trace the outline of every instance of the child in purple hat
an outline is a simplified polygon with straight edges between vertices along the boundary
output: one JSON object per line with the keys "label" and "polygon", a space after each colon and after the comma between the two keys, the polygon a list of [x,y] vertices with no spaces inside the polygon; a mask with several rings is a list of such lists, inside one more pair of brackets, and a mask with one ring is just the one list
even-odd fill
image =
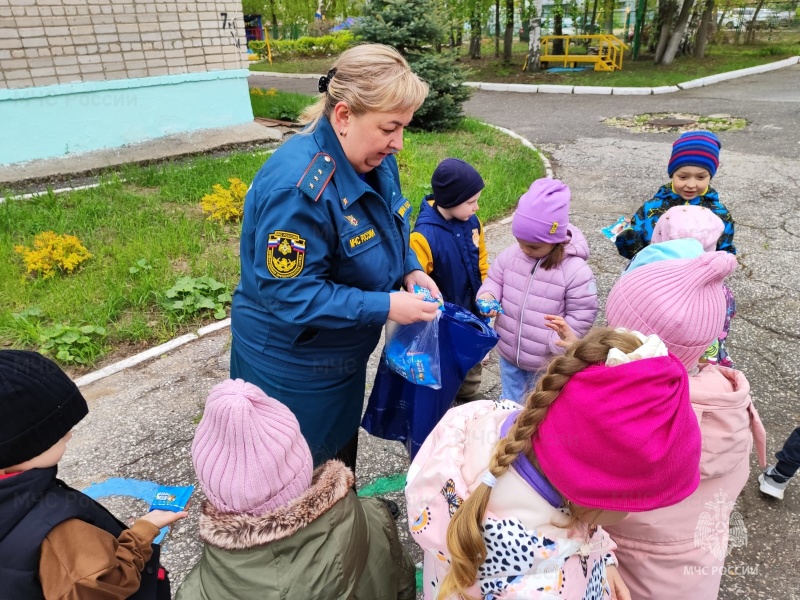
{"label": "child in purple hat", "polygon": [[501,338],[497,347],[500,355],[502,398],[521,402],[526,392],[533,388],[539,370],[555,355],[563,353],[557,333],[547,325],[547,316],[562,316],[579,337],[584,335],[594,323],[598,308],[595,278],[588,264],[589,247],[581,231],[569,222],[570,189],[559,180],[544,178],[535,181],[520,199],[512,221],[512,233],[518,242],[503,251],[491,265],[486,279],[478,292],[478,299],[499,300],[504,312],[497,316],[495,326]]}
{"label": "child in purple hat", "polygon": [[630,220],[628,226],[616,236],[615,241],[619,254],[624,257],[630,259],[641,249],[650,244],[656,223],[663,214],[672,207],[682,205],[693,205],[708,208],[724,222],[724,228],[713,249],[726,251],[736,255],[736,250],[733,244],[734,222],[729,210],[720,202],[718,194],[710,185],[712,179],[715,175],[719,166],[720,139],[713,132],[700,130],[683,133],[674,143],[667,171],[671,181],[660,188],[650,201],[645,202]]}

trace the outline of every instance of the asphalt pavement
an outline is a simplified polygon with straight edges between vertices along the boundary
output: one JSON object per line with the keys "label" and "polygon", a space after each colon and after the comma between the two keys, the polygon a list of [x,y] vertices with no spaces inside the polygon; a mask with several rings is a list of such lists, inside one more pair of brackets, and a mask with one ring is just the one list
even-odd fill
{"label": "asphalt pavement", "polygon": [[[739,310],[732,324],[729,347],[735,362],[751,381],[753,398],[768,431],[769,457],[800,422],[800,272],[796,267],[800,255],[800,71],[800,66],[674,94],[643,96],[595,96],[476,92],[465,105],[466,113],[524,136],[549,156],[556,176],[570,185],[573,195],[570,220],[586,234],[592,253],[590,263],[598,279],[598,294],[603,302],[625,263],[599,231],[622,215],[630,215],[667,179],[666,167],[675,133],[636,133],[602,124],[606,118],[656,112],[679,112],[706,115],[723,113],[748,119],[747,128],[722,134],[721,165],[714,184],[736,221],[736,242],[740,267],[731,279]],[[120,477],[120,494],[102,500],[123,519],[132,519],[146,511],[146,503],[123,494],[135,495],[135,480],[175,485],[196,484],[189,448],[208,390],[228,374],[229,330],[223,330],[196,340],[163,356],[83,387],[91,412],[77,428],[61,466],[61,477],[78,488]],[[747,545],[733,549],[726,561],[730,571],[723,576],[720,599],[800,600],[797,568],[800,551],[800,482],[792,482],[783,503],[764,498],[757,490],[758,467],[753,456],[751,478],[735,509],[742,515],[747,531]],[[402,502],[400,477],[409,465],[402,445],[376,440],[362,432],[357,475],[359,488],[371,494],[377,492]],[[196,528],[202,494],[197,493],[188,519],[176,526],[165,540],[162,557],[178,584],[201,553]],[[250,85],[313,93],[315,80],[252,76]],[[497,223],[487,226],[487,245],[492,258],[513,241],[508,224]],[[483,391],[492,398],[499,394],[498,368],[494,354],[484,373]],[[418,561],[421,552],[407,539],[405,519],[398,522],[407,548]],[[377,359],[374,354],[367,379],[371,381]],[[491,193],[491,180],[484,193]]]}

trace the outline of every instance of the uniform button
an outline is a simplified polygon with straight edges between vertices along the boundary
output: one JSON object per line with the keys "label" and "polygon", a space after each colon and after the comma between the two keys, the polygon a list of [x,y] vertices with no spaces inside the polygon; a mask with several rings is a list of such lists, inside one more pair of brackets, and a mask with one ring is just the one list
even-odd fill
{"label": "uniform button", "polygon": [[329,162],[331,161],[330,157],[326,156],[324,158],[325,162]]}

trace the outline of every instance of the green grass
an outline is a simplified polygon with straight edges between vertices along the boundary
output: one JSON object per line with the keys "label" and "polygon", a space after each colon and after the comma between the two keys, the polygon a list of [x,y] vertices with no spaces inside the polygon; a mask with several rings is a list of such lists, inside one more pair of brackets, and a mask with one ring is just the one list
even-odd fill
{"label": "green grass", "polygon": [[[222,225],[206,220],[198,204],[216,182],[227,186],[227,178],[238,177],[248,184],[268,156],[263,152],[243,152],[220,158],[203,158],[148,167],[129,166],[105,178],[101,187],[55,195],[51,193],[29,200],[10,199],[0,204],[0,253],[7,258],[0,265],[0,345],[39,350],[42,332],[56,324],[103,327],[108,334],[87,354],[93,362],[97,356],[115,358],[129,351],[159,343],[214,319],[211,313],[182,320],[164,309],[164,294],[182,276],[211,276],[232,292],[239,278],[238,225]],[[532,180],[544,174],[537,154],[502,133],[469,118],[453,133],[408,133],[399,160],[403,190],[416,208],[429,189],[430,175],[440,160],[448,156],[460,157],[472,163],[487,181],[479,214],[485,222],[508,213]],[[48,281],[25,277],[21,257],[14,252],[15,245],[31,245],[34,235],[46,230],[77,235],[93,256],[71,275],[57,275]]]}
{"label": "green grass", "polygon": [[304,108],[317,99],[306,95],[279,91],[272,89],[263,90],[258,88],[250,88],[250,95],[251,103],[255,117],[292,121],[296,121]]}
{"label": "green grass", "polygon": [[[671,85],[715,74],[768,63],[792,56],[800,55],[800,32],[793,30],[777,30],[758,34],[760,42],[750,45],[737,45],[729,43],[707,45],[706,59],[698,60],[691,57],[678,56],[670,66],[654,66],[650,56],[642,56],[640,61],[634,61],[626,54],[621,72],[605,72],[585,71],[570,73],[549,73],[545,71],[534,73],[522,71],[527,51],[527,43],[515,42],[512,49],[512,60],[507,64],[494,56],[494,40],[485,39],[482,46],[482,58],[478,60],[470,59],[466,52],[466,40],[459,53],[458,63],[469,71],[468,80],[488,82],[633,87],[645,87]],[[258,63],[250,65],[251,70],[290,73],[323,73],[329,68],[333,58],[315,59],[276,59],[273,65]],[[724,39],[733,40],[729,31]],[[582,49],[575,48],[575,53],[581,53]],[[549,66],[562,66],[562,64],[553,64]]]}

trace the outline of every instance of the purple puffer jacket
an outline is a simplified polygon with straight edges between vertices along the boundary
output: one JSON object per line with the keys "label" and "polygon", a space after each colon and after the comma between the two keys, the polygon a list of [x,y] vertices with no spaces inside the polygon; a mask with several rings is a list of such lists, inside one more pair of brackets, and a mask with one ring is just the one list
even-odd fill
{"label": "purple puffer jacket", "polygon": [[585,237],[577,227],[570,225],[567,231],[568,239],[564,259],[558,267],[548,270],[540,268],[540,260],[530,259],[524,255],[518,244],[506,248],[494,261],[478,294],[491,293],[502,305],[505,314],[497,316],[495,327],[501,338],[497,347],[502,357],[526,371],[535,371],[547,363],[554,354],[563,354],[564,350],[555,344],[558,338],[557,334],[545,325],[544,314],[562,315],[578,337],[582,337],[593,326],[598,310],[597,292],[594,276],[586,261],[589,255],[589,249]]}

